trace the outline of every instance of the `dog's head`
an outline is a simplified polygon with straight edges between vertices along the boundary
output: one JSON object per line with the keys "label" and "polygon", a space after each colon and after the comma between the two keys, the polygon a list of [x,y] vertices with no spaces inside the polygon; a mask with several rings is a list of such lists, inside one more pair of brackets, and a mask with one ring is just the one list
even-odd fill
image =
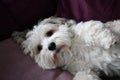
{"label": "dog's head", "polygon": [[62,66],[66,64],[67,62],[67,57],[69,57],[70,53],[69,47],[70,49],[71,45],[71,40],[73,36],[72,32],[69,30],[69,26],[73,25],[74,23],[75,25],[75,22],[71,20],[68,21],[68,20],[61,18],[56,18],[53,17],[46,19],[39,23],[38,25],[34,26],[34,29],[27,33],[26,37],[28,38],[23,42],[22,46],[23,46],[25,54],[26,53],[30,53],[30,57],[31,55],[39,65],[40,66],[44,69],[50,69]]}

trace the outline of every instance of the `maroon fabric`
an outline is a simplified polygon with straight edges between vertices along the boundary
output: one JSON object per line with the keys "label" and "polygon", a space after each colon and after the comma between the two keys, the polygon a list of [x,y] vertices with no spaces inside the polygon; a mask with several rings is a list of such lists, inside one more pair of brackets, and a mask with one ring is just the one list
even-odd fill
{"label": "maroon fabric", "polygon": [[58,6],[56,15],[60,17],[62,17],[74,19],[78,21],[78,22],[82,20],[83,21],[92,20],[90,19],[96,20],[100,20],[104,22],[111,20],[118,19],[120,19],[120,0],[73,0],[75,1],[71,0],[58,0],[59,2],[58,1]]}
{"label": "maroon fabric", "polygon": [[56,7],[57,3],[56,0],[0,0],[0,29],[1,27],[0,32],[0,38],[10,35],[9,33],[10,33],[15,30],[23,30],[23,29],[32,27],[35,23],[37,23],[39,19],[44,18],[51,16],[53,16],[54,15],[56,11]]}
{"label": "maroon fabric", "polygon": [[39,67],[38,66],[34,61],[33,59],[28,56],[24,55],[20,47],[16,44],[10,39],[6,39],[8,40],[5,40],[1,42],[0,43],[0,80],[72,80],[72,75],[66,71],[63,71],[59,69],[51,70],[43,70]]}

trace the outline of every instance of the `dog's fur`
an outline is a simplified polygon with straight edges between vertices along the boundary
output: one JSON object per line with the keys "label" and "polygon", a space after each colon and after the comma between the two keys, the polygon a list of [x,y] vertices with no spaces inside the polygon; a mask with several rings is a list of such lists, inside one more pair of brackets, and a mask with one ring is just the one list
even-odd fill
{"label": "dog's fur", "polygon": [[120,27],[120,20],[113,21],[105,23],[103,23],[99,21],[95,21],[93,20],[85,22],[81,22],[77,24],[75,21],[62,18],[59,18],[51,17],[47,19],[45,19],[34,26],[33,30],[31,30],[27,33],[26,38],[27,38],[24,42],[23,40],[22,46],[24,49],[25,54],[30,54],[30,56],[34,58],[36,63],[38,63],[38,65],[44,69],[53,69],[58,67],[62,67],[63,69],[67,70],[73,74],[74,76],[73,80],[101,80],[98,76],[97,74],[99,70],[103,70],[106,75],[113,75],[115,74],[120,75],[120,47],[119,43]]}

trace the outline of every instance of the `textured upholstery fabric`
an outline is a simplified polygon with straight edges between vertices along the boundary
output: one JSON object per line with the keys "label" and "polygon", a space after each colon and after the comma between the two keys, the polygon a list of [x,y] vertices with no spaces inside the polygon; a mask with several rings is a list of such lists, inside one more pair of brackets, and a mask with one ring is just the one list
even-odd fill
{"label": "textured upholstery fabric", "polygon": [[1,41],[0,44],[0,80],[72,80],[72,75],[66,71],[63,71],[59,69],[51,70],[43,70],[39,67],[38,66],[34,61],[33,59],[32,59],[28,56],[24,55],[20,47],[10,39],[6,39],[8,40]]}
{"label": "textured upholstery fabric", "polygon": [[120,19],[120,0],[73,0],[75,1],[71,0],[57,0],[59,1],[56,15],[60,17],[64,17],[77,20],[78,22],[81,21],[85,21],[93,19],[94,20],[100,20],[104,22],[111,20],[118,19]]}

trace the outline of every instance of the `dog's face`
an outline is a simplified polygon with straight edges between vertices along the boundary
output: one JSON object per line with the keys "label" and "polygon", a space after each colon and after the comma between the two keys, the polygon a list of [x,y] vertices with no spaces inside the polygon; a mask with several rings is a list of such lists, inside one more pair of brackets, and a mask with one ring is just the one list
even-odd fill
{"label": "dog's face", "polygon": [[[29,52],[32,57],[34,57],[36,62],[44,69],[50,69],[58,67],[63,66],[67,63],[66,60],[68,56],[69,58],[70,52],[69,48],[71,47],[71,39],[73,36],[73,34],[69,31],[68,24],[63,23],[64,19],[59,18],[55,20],[56,19],[49,19],[45,20],[41,22],[41,23],[36,26],[34,26],[34,29],[32,31],[28,32],[27,36],[27,40],[23,42],[23,46],[25,53],[28,53]],[[52,21],[54,22],[51,22]]]}

